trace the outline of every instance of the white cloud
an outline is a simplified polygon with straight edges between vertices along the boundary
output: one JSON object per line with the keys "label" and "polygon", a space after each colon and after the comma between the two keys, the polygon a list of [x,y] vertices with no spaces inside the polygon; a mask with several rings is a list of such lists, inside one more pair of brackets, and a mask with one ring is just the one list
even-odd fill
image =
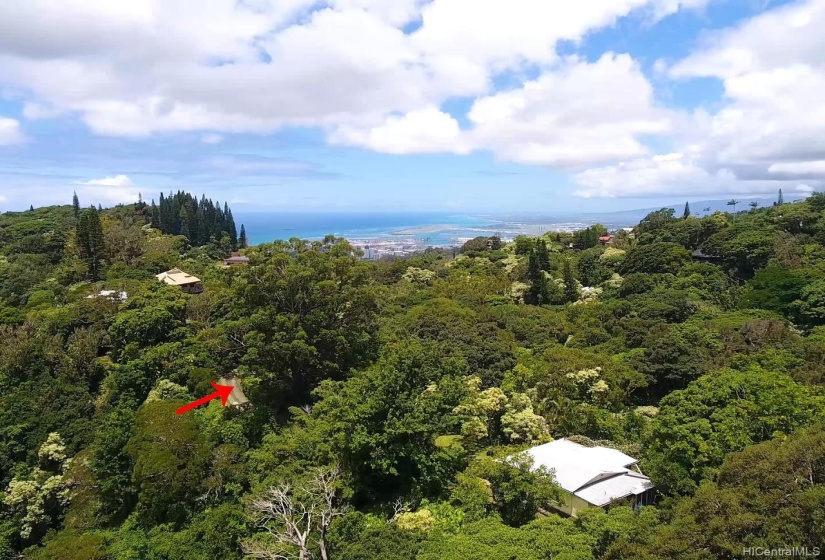
{"label": "white cloud", "polygon": [[584,198],[601,197],[647,196],[674,194],[720,194],[726,192],[735,185],[735,179],[729,171],[723,171],[713,175],[697,164],[696,158],[682,153],[674,153],[648,158],[643,158],[622,162],[616,165],[588,169],[574,175],[573,181],[582,187],[573,193]]}
{"label": "white cloud", "polygon": [[464,143],[458,122],[451,116],[431,106],[417,111],[412,111],[402,116],[390,116],[381,124],[375,127],[366,129],[351,125],[339,127],[330,134],[330,142],[334,144],[363,146],[378,151],[396,154],[448,152],[459,153],[468,153],[469,149]]}
{"label": "white cloud", "polygon": [[24,138],[20,130],[20,124],[17,120],[0,116],[0,146],[16,144],[23,142]]}
{"label": "white cloud", "polygon": [[461,130],[457,119],[433,106],[409,112],[401,116],[391,116],[375,126],[348,125],[335,128],[329,136],[331,143],[362,146],[378,151],[395,154],[444,152],[467,153],[473,150],[490,150],[501,160],[523,163],[568,167],[646,155],[648,150],[639,137],[643,135],[661,135],[671,130],[672,113],[654,106],[652,87],[631,56],[608,53],[592,64],[575,58],[559,61],[535,80],[524,83],[521,87],[476,99],[467,116],[472,126],[467,130]]}
{"label": "white cloud", "polygon": [[672,116],[670,112],[656,107],[653,101],[653,89],[631,56],[607,53],[594,63],[571,59],[516,89],[477,99],[468,116],[474,127],[469,133],[475,147],[492,150],[500,159],[532,164],[542,164],[567,167],[646,155],[648,150],[639,137],[643,135],[660,135],[670,131]]}
{"label": "white cloud", "polygon": [[808,175],[825,178],[825,160],[807,161],[797,162],[779,163],[771,165],[768,169],[768,173],[781,174],[786,174],[800,176]]}
{"label": "white cloud", "polygon": [[703,148],[709,159],[720,165],[737,166],[758,165],[767,178],[771,168],[790,174],[799,161],[816,161],[825,159],[825,105],[821,102],[825,95],[825,32],[825,0],[809,0],[780,7],[757,16],[735,28],[711,35],[704,48],[673,66],[670,73],[674,78],[713,77],[721,80],[725,88],[726,102],[722,108],[705,121]]}
{"label": "white cloud", "polygon": [[90,201],[94,203],[113,204],[128,203],[137,202],[139,195],[138,189],[132,180],[126,175],[121,174],[119,175],[109,176],[99,179],[95,179],[84,181],[76,181],[72,184],[82,187],[77,190],[77,194],[83,202]]}
{"label": "white cloud", "polygon": [[101,179],[96,179],[85,181],[80,181],[74,183],[78,185],[96,186],[115,187],[131,187],[135,185],[127,175],[116,175],[115,176],[105,177]]}
{"label": "white cloud", "polygon": [[774,192],[779,188],[808,192],[825,184],[825,67],[822,56],[825,51],[825,0],[805,0],[767,11],[733,28],[710,33],[697,51],[668,69],[659,61],[655,70],[678,80],[708,77],[720,79],[726,95],[717,111],[699,110],[689,117],[682,115],[672,139],[679,156],[629,159],[618,164],[586,170],[573,176],[579,197],[608,196],[755,194]]}
{"label": "white cloud", "polygon": [[[74,112],[97,134],[138,137],[177,131],[207,131],[211,133],[268,132],[287,125],[368,128],[385,126],[393,115],[413,114],[408,119],[418,119],[423,108],[438,107],[448,98],[490,95],[492,79],[498,72],[523,70],[526,66],[556,63],[555,46],[559,40],[580,41],[585,34],[610,25],[635,11],[646,11],[659,17],[704,3],[696,0],[594,0],[572,4],[542,0],[428,0],[212,0],[206,3],[193,0],[137,0],[115,3],[99,0],[81,0],[70,5],[54,0],[14,0],[0,4],[0,82],[26,96],[25,113],[31,118],[47,118]],[[408,34],[401,28],[414,21],[421,25]]]}

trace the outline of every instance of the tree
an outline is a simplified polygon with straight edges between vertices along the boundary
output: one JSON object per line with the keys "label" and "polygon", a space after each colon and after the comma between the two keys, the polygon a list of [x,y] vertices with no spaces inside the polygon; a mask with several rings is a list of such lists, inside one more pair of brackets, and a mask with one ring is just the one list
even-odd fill
{"label": "tree", "polygon": [[465,507],[473,508],[479,503],[487,503],[486,508],[489,512],[496,511],[507,524],[515,527],[523,525],[534,519],[540,508],[546,507],[550,502],[561,499],[560,487],[555,483],[552,473],[543,466],[534,469],[534,459],[527,452],[507,457],[503,456],[494,457],[484,454],[477,457],[464,474],[460,475],[451,495],[451,501],[460,508]]}
{"label": "tree", "polygon": [[736,205],[740,203],[740,201],[736,199],[732,199],[726,203],[728,204],[726,205],[734,207],[733,208],[733,210],[734,220],[736,216]]}
{"label": "tree", "polygon": [[780,187],[778,194],[777,206],[778,205],[783,205],[784,203],[784,198],[783,193],[781,188]]}
{"label": "tree", "polygon": [[248,241],[245,227],[242,223],[240,230],[238,238],[238,244],[240,248],[248,248]]}
{"label": "tree", "polygon": [[197,414],[176,415],[176,409],[185,403],[184,401],[162,400],[144,404],[137,412],[134,423],[133,434],[124,449],[131,458],[134,466],[132,477],[132,482],[138,490],[137,510],[140,521],[148,527],[163,523],[181,523],[187,520],[197,503],[210,455],[208,445],[200,428]]}
{"label": "tree", "polygon": [[[813,425],[787,435],[783,435],[762,443],[745,447],[742,451],[729,454],[720,468],[717,482],[707,481],[700,486],[693,497],[678,501],[670,514],[671,522],[658,527],[654,536],[643,548],[653,553],[655,559],[686,558],[734,558],[741,555],[743,550],[766,543],[788,544],[807,543],[811,552],[813,543],[821,544],[821,537],[825,532],[825,520],[822,515],[822,508],[825,503],[825,432],[822,425]],[[627,557],[652,558],[638,552]],[[696,551],[705,551],[703,555],[696,556]]]}
{"label": "tree", "polygon": [[273,538],[272,544],[251,539],[242,543],[243,552],[249,557],[273,560],[294,558],[296,550],[298,560],[310,560],[313,556],[312,551],[317,546],[322,560],[328,560],[328,532],[332,521],[346,513],[347,507],[341,503],[338,495],[340,488],[340,469],[336,466],[316,470],[307,483],[294,486],[286,483],[268,489],[263,496],[252,501],[251,509],[257,526]]}
{"label": "tree", "polygon": [[231,307],[225,317],[217,323],[217,350],[223,367],[228,371],[241,367],[243,375],[255,379],[257,390],[248,394],[254,403],[276,409],[286,404],[305,403],[310,400],[310,393],[324,379],[342,379],[351,368],[365,366],[376,356],[378,346],[377,293],[369,273],[373,266],[354,256],[351,245],[344,241],[337,241],[323,250],[303,250],[294,257],[287,252],[270,244],[260,245],[250,255],[261,263],[243,270],[235,280],[230,295]]}
{"label": "tree", "polygon": [[619,271],[623,274],[640,273],[666,273],[677,274],[690,260],[690,254],[684,247],[677,243],[660,242],[636,246],[628,252],[624,261],[619,267]]}
{"label": "tree", "polygon": [[723,370],[699,378],[682,391],[675,391],[662,399],[659,412],[646,442],[644,467],[653,480],[673,492],[688,493],[694,491],[702,480],[715,480],[726,454],[744,449],[747,445],[767,440],[776,433],[789,433],[799,427],[822,418],[825,407],[822,399],[783,373],[757,368],[746,371]]}
{"label": "tree", "polygon": [[545,305],[550,303],[549,291],[550,292],[549,280],[541,267],[542,261],[539,247],[532,248],[528,256],[527,279],[531,285],[525,295],[525,303],[532,305]]}
{"label": "tree", "polygon": [[802,320],[807,326],[812,327],[825,324],[825,280],[817,280],[802,288],[799,298],[793,305]]}
{"label": "tree", "polygon": [[564,263],[563,276],[565,299],[569,302],[576,302],[579,298],[579,289],[573,274],[570,259],[566,259]]}
{"label": "tree", "polygon": [[80,205],[78,197],[76,191],[73,194],[73,210],[75,219],[79,218],[80,210]]}
{"label": "tree", "polygon": [[754,211],[758,208],[760,203],[759,202],[754,200],[749,203],[749,205]]}
{"label": "tree", "polygon": [[688,219],[686,218],[690,217],[691,213],[689,202],[686,202],[685,205],[683,213],[683,219]]}
{"label": "tree", "polygon": [[89,280],[97,281],[102,277],[103,263],[105,252],[103,231],[98,210],[93,206],[79,214],[80,218],[76,227],[76,238],[80,257],[87,266]]}
{"label": "tree", "polygon": [[336,443],[334,448],[353,485],[356,500],[391,500],[403,493],[414,492],[424,496],[438,495],[452,477],[462,466],[463,455],[454,449],[440,447],[435,443],[438,436],[459,433],[461,419],[451,411],[458,405],[464,391],[463,377],[467,374],[467,364],[462,358],[446,357],[433,342],[423,344],[407,340],[402,343],[385,346],[380,359],[367,369],[357,372],[344,382],[325,381],[314,393],[319,399],[312,412],[314,416],[328,423],[332,432],[327,437]]}

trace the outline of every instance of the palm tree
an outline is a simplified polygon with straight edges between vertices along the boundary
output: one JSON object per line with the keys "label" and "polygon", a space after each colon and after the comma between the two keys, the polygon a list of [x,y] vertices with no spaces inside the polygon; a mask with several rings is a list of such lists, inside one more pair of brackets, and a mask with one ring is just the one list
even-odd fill
{"label": "palm tree", "polygon": [[753,201],[749,203],[749,206],[754,210],[756,210],[758,207],[760,203],[757,201]]}
{"label": "palm tree", "polygon": [[735,220],[736,214],[736,205],[740,203],[741,201],[734,199],[732,199],[726,203],[729,206],[733,206],[733,214]]}

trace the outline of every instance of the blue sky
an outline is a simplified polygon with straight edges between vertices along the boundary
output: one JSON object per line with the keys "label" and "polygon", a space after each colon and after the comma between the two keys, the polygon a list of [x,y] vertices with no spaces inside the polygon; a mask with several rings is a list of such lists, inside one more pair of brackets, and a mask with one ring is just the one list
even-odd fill
{"label": "blue sky", "polygon": [[215,0],[206,7],[192,0],[135,0],[123,6],[99,0],[81,0],[70,8],[54,7],[43,17],[46,0],[12,1],[0,5],[0,211],[68,201],[76,190],[84,203],[114,204],[181,188],[229,202],[239,210],[399,210],[535,212],[610,211],[729,196],[771,196],[778,188],[801,195],[822,188],[825,172],[825,76],[824,1],[700,0],[623,0],[582,4],[544,0],[327,0]]}

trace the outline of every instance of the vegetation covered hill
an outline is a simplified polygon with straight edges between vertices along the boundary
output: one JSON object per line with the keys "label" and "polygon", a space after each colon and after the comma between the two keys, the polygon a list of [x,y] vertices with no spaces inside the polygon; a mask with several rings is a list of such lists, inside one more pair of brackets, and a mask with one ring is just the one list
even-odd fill
{"label": "vegetation covered hill", "polygon": [[[227,209],[180,194],[176,220],[168,198],[155,210],[143,203],[100,211],[69,206],[0,215],[0,558],[160,560],[297,557],[352,560],[629,559],[651,560],[736,558],[748,547],[822,546],[825,519],[825,195],[815,194],[805,201],[700,218],[659,210],[603,245],[604,228],[533,238],[472,240],[457,258],[436,249],[407,259],[364,262],[344,239],[277,242],[246,249],[250,264],[224,268],[218,261],[236,246]],[[499,461],[550,438],[573,437],[618,448],[635,457],[664,494],[656,507],[587,510],[574,519],[536,514],[559,493],[551,473],[532,469],[529,460]],[[235,372],[252,406],[223,408],[216,402],[179,416],[177,407],[213,391],[209,382]],[[176,266],[204,280],[205,292],[191,296],[156,281],[152,274]],[[103,289],[128,292],[127,301],[93,296]]]}

